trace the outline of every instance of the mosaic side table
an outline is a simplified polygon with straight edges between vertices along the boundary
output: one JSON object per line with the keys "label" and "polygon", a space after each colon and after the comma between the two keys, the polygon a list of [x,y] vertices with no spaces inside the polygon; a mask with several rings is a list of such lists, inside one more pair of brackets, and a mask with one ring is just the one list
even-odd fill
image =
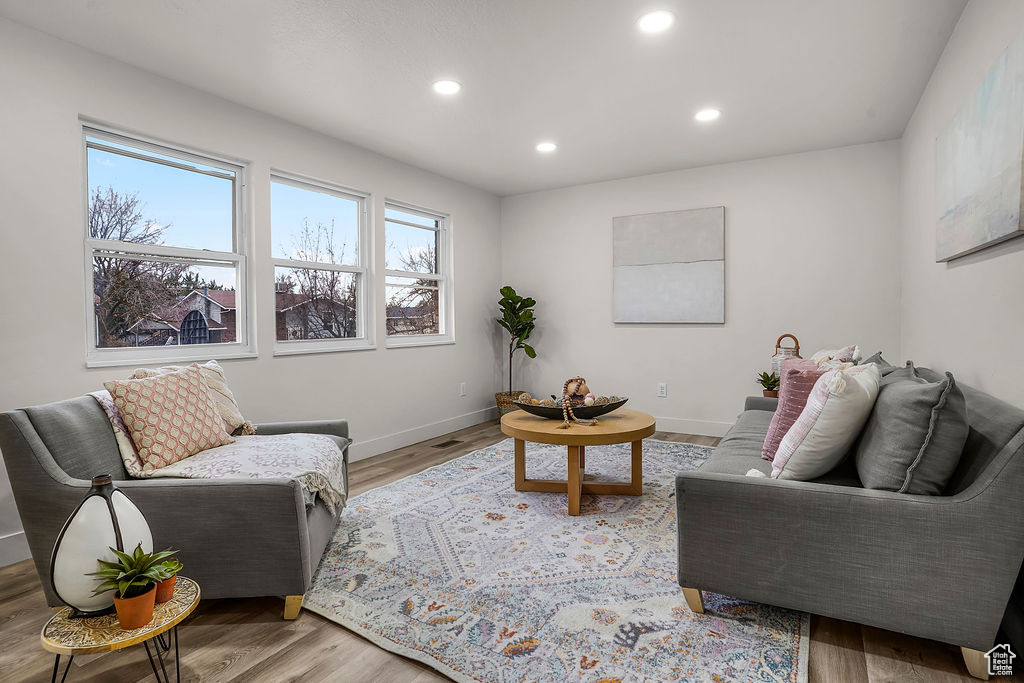
{"label": "mosaic side table", "polygon": [[[139,629],[125,630],[120,627],[116,614],[90,618],[69,619],[72,610],[69,606],[59,609],[42,628],[41,641],[43,648],[56,654],[51,683],[55,683],[60,669],[61,655],[69,657],[59,681],[65,681],[74,656],[114,651],[142,643],[158,682],[170,683],[163,656],[169,653],[173,640],[176,678],[180,681],[177,626],[193,611],[200,601],[200,587],[195,581],[179,575],[172,599],[155,607],[153,621]],[[149,641],[155,639],[151,652]]]}

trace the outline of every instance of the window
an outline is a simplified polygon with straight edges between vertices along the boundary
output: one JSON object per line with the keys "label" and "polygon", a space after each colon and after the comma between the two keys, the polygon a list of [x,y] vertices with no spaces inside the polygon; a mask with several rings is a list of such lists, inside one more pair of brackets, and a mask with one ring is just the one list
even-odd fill
{"label": "window", "polygon": [[372,346],[367,317],[366,221],[365,194],[298,177],[275,173],[271,177],[271,227],[273,263],[275,270],[276,353],[281,354],[367,348]]}
{"label": "window", "polygon": [[86,214],[87,302],[89,338],[87,365],[96,366],[155,361],[254,355],[247,321],[245,240],[241,231],[245,168],[237,164],[84,125],[83,130],[86,161]]}
{"label": "window", "polygon": [[452,342],[452,329],[449,302],[450,279],[448,271],[448,217],[398,203],[386,202],[385,208],[386,326],[389,346],[396,346]]}

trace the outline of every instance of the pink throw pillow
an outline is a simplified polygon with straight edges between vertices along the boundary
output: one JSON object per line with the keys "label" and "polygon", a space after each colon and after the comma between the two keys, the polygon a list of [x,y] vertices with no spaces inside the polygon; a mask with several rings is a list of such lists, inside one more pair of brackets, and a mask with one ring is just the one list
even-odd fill
{"label": "pink throw pillow", "polygon": [[807,399],[817,380],[828,369],[819,369],[818,364],[810,360],[790,358],[783,361],[778,405],[771,421],[762,449],[762,458],[768,461],[772,461],[784,436],[799,417],[805,406]]}

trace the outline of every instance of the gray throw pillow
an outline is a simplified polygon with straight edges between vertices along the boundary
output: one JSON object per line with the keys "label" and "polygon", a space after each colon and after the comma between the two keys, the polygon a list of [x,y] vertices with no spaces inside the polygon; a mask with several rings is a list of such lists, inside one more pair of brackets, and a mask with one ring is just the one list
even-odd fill
{"label": "gray throw pillow", "polygon": [[[865,488],[888,490],[903,493],[936,495],[942,492],[957,466],[968,435],[968,425],[965,399],[951,374],[947,373],[944,380],[931,382],[917,376],[911,363],[884,378],[874,407],[865,426],[855,453],[855,461],[858,474]],[[898,377],[892,381],[886,381],[894,375]]]}
{"label": "gray throw pillow", "polygon": [[878,351],[872,355],[860,361],[857,365],[862,365],[872,363],[880,365],[880,370],[884,370],[885,368],[894,367],[882,357],[882,352]]}

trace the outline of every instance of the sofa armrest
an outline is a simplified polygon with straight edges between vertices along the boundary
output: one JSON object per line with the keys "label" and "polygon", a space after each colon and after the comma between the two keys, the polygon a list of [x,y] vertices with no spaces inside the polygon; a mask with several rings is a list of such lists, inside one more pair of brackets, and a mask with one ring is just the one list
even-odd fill
{"label": "sofa armrest", "polygon": [[754,396],[749,396],[745,398],[744,410],[757,410],[773,412],[776,411],[778,403],[778,398],[773,398]]}
{"label": "sofa armrest", "polygon": [[1017,520],[1023,499],[1012,483],[1021,472],[996,478],[983,490],[969,490],[952,497],[922,496],[831,485],[692,471],[679,474],[676,481],[679,540],[679,581],[681,585],[876,626],[982,650],[992,644],[1024,554],[1024,531]]}
{"label": "sofa armrest", "polygon": [[303,421],[265,423],[256,425],[256,435],[273,435],[293,433],[326,434],[345,438],[349,438],[348,420],[333,420]]}
{"label": "sofa armrest", "polygon": [[317,558],[310,557],[306,510],[300,483],[286,479],[197,479],[153,478],[114,482],[143,512],[151,528],[155,548],[177,547],[184,568],[184,574],[197,580],[205,597],[224,597],[302,594],[308,587]]}

